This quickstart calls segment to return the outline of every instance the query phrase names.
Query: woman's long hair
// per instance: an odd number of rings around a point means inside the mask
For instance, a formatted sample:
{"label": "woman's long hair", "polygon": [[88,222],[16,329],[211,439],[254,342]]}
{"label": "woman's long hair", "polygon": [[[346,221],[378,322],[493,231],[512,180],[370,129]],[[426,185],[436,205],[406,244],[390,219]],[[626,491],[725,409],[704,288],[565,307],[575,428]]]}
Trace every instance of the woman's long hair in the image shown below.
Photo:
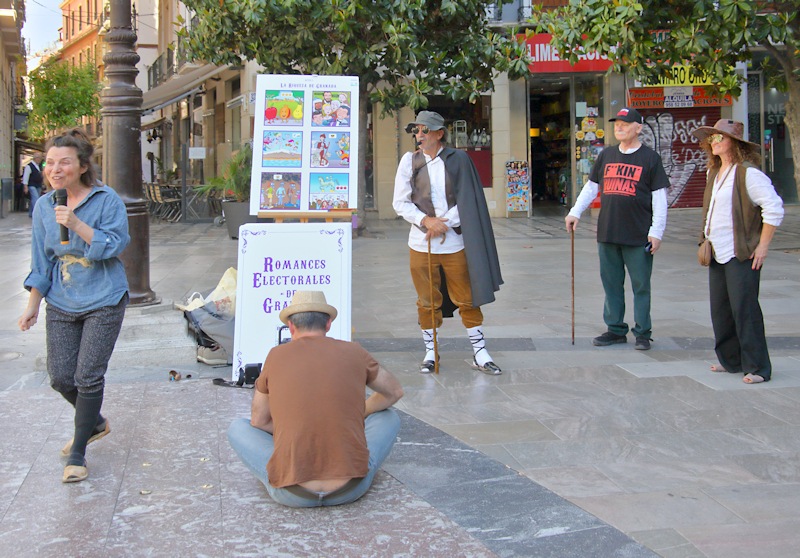
{"label": "woman's long hair", "polygon": [[[751,163],[757,167],[761,165],[761,156],[758,146],[743,142],[732,136],[724,134],[733,140],[732,159],[734,164],[738,164],[746,161]],[[721,168],[721,158],[713,154],[710,141],[711,134],[700,141],[700,145],[707,155],[707,166],[710,171]]]}
{"label": "woman's long hair", "polygon": [[87,168],[81,175],[80,180],[85,186],[91,187],[97,184],[97,170],[93,162],[93,158],[94,147],[85,132],[82,128],[74,128],[70,130],[49,139],[45,147],[45,154],[53,147],[71,147],[76,149],[80,165]]}

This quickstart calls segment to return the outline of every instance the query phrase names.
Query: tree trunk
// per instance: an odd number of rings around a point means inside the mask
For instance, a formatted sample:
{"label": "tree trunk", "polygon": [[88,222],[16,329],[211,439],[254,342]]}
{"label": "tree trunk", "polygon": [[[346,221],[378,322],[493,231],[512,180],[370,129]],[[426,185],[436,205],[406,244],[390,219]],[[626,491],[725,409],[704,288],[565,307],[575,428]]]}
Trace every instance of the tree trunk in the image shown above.
{"label": "tree trunk", "polygon": [[362,78],[359,82],[359,102],[358,111],[359,123],[358,146],[358,182],[358,191],[357,195],[358,205],[357,215],[358,223],[358,234],[361,235],[366,228],[366,212],[365,208],[366,200],[366,158],[368,138],[368,128],[367,115],[368,111],[367,82]]}
{"label": "tree trunk", "polygon": [[797,194],[796,201],[800,201],[800,81],[796,80],[789,76],[788,93],[788,100],[785,109],[785,122],[787,131],[791,142],[792,156],[794,163],[794,177]]}

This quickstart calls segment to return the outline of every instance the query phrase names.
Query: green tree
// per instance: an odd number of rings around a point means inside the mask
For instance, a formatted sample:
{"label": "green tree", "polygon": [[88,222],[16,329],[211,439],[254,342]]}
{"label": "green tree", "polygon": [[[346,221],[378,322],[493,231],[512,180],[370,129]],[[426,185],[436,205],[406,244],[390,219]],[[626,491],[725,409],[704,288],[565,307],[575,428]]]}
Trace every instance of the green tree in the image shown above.
{"label": "green tree", "polygon": [[242,60],[255,60],[269,73],[288,74],[352,75],[360,77],[359,133],[359,208],[364,208],[364,160],[367,138],[366,129],[368,101],[381,102],[384,115],[407,105],[415,110],[427,107],[429,94],[442,94],[453,100],[466,99],[475,102],[482,93],[493,89],[493,78],[500,72],[507,72],[512,79],[528,75],[527,54],[513,32],[503,33],[489,29],[486,10],[497,2],[482,0],[283,0],[242,2],[238,0],[184,0],[184,4],[197,15],[196,24],[185,34],[192,57],[218,64],[240,64]]}
{"label": "green tree", "polygon": [[78,125],[82,116],[97,117],[100,107],[99,92],[103,86],[98,82],[96,68],[91,62],[76,66],[57,60],[51,60],[42,64],[29,75],[31,90],[31,109],[28,119],[28,132],[33,139],[42,140],[60,129]]}
{"label": "green tree", "polygon": [[751,60],[755,49],[762,49],[770,53],[777,64],[764,67],[769,84],[788,94],[785,120],[790,137],[795,165],[795,182],[800,190],[800,21],[798,0],[759,1],[747,0],[668,0],[644,4],[638,0],[570,0],[567,6],[551,11],[537,9],[530,20],[536,30],[553,34],[552,43],[560,53],[574,63],[581,52],[594,51],[609,55],[614,64],[613,71],[624,71],[637,78],[644,80],[667,76],[673,64],[688,64],[696,77],[706,73],[714,82],[711,92],[739,96],[741,92],[741,76],[734,71],[737,62]]}

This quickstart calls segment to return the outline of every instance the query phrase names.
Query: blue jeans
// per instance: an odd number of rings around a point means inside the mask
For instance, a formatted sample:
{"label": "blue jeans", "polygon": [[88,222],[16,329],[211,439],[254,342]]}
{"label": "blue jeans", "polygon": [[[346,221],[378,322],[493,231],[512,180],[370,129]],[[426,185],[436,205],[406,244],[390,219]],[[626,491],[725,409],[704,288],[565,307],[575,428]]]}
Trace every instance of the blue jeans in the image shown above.
{"label": "blue jeans", "polygon": [[29,185],[28,190],[30,198],[29,205],[28,214],[29,212],[29,217],[32,217],[33,210],[35,205],[41,194],[41,187],[37,186]]}
{"label": "blue jeans", "polygon": [[392,408],[368,415],[365,421],[365,433],[369,453],[368,474],[350,489],[343,492],[336,491],[330,498],[326,497],[324,493],[314,497],[311,492],[306,496],[286,489],[273,487],[269,482],[267,471],[267,464],[274,451],[273,435],[251,426],[249,419],[240,418],[233,421],[228,430],[228,439],[231,446],[246,466],[265,486],[269,494],[276,502],[291,507],[309,507],[332,506],[350,503],[363,496],[372,484],[374,477],[381,465],[388,456],[394,444],[400,428],[400,418]]}

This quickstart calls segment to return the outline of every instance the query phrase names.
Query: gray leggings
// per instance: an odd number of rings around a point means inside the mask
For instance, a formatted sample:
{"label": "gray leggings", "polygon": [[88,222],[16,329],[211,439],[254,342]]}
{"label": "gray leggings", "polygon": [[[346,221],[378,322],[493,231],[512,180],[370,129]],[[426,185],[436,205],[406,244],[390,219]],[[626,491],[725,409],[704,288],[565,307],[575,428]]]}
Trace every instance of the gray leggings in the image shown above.
{"label": "gray leggings", "polygon": [[118,304],[80,313],[64,312],[51,305],[47,306],[46,323],[47,351],[47,367],[52,388],[61,393],[66,393],[76,389],[81,393],[92,393],[104,389],[104,375],[118,336],[120,331],[129,297],[126,292]]}

